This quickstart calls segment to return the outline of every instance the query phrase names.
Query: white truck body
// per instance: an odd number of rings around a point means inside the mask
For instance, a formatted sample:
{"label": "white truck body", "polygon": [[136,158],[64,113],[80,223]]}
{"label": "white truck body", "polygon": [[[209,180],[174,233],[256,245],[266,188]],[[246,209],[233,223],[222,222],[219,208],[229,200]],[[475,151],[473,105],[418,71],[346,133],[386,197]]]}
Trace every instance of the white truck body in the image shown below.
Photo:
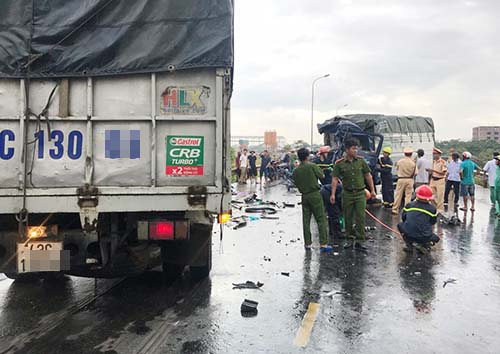
{"label": "white truck body", "polygon": [[[229,112],[226,82],[229,72],[222,68],[189,70],[179,72],[80,79],[69,79],[65,87],[59,84],[48,107],[48,119],[31,117],[27,131],[28,147],[25,160],[23,155],[27,81],[0,79],[0,214],[17,214],[24,207],[31,213],[81,213],[76,189],[86,184],[99,188],[97,212],[123,212],[208,210],[214,214],[229,209],[230,197],[229,189],[224,186],[230,173],[224,158],[229,155]],[[32,80],[29,85],[29,108],[36,114],[42,112],[57,81]],[[206,186],[206,205],[192,205],[188,202],[189,188],[193,186]],[[26,182],[23,177],[26,163],[28,173]],[[47,139],[50,128],[51,140]],[[184,139],[187,145],[179,144]]]}

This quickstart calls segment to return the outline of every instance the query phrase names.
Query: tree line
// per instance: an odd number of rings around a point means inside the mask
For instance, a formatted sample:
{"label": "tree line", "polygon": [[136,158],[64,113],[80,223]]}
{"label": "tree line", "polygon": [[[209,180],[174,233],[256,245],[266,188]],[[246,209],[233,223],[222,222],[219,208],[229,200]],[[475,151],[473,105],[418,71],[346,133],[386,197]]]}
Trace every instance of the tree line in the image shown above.
{"label": "tree line", "polygon": [[454,148],[457,152],[461,153],[465,151],[469,151],[473,156],[473,160],[482,168],[486,162],[492,159],[493,152],[500,151],[500,143],[494,140],[468,141],[463,141],[455,139],[444,141],[436,142],[436,146],[443,151],[443,155],[449,155],[449,148]]}

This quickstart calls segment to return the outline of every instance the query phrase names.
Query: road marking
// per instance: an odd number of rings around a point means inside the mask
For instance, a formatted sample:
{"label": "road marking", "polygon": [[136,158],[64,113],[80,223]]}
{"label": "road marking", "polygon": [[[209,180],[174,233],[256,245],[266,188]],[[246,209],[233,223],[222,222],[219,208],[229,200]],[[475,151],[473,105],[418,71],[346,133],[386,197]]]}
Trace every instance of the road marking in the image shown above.
{"label": "road marking", "polygon": [[309,341],[313,326],[320,308],[320,303],[310,303],[307,311],[298,330],[294,341],[294,345],[300,347],[306,347]]}

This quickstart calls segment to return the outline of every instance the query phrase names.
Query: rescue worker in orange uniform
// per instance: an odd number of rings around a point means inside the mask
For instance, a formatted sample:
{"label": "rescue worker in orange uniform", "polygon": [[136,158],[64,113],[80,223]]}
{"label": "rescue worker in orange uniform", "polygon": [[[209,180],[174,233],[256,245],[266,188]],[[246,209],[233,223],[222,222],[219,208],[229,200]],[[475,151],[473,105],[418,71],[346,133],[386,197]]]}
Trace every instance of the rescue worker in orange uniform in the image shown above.
{"label": "rescue worker in orange uniform", "polygon": [[[392,209],[392,213],[396,215],[399,214],[400,207],[405,205],[409,203],[413,194],[414,178],[416,171],[416,162],[412,159],[413,149],[408,147],[403,150],[405,157],[396,162],[396,167],[398,178],[396,186],[396,193],[394,203]],[[402,200],[404,195],[404,201]]]}

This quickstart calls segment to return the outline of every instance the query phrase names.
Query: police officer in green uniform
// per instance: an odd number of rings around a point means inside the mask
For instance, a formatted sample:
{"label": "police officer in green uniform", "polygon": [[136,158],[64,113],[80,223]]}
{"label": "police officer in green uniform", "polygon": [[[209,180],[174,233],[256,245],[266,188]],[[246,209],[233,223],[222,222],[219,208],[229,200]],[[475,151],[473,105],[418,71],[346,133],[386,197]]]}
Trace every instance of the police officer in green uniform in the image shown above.
{"label": "police officer in green uniform", "polygon": [[340,178],[343,184],[342,205],[345,223],[347,242],[343,247],[347,248],[355,247],[360,249],[364,249],[362,243],[365,239],[365,210],[366,206],[365,179],[370,189],[371,197],[375,199],[376,195],[374,185],[369,166],[363,158],[357,156],[357,150],[360,143],[355,139],[349,139],[344,142],[345,150],[345,157],[337,161],[334,167],[333,173],[331,202],[335,204],[335,191]]}
{"label": "police officer in green uniform", "polygon": [[295,184],[302,196],[303,230],[305,246],[305,250],[310,250],[312,242],[310,227],[311,215],[313,215],[318,226],[321,251],[329,252],[333,249],[328,243],[327,225],[322,198],[320,194],[320,188],[318,180],[325,177],[320,168],[315,164],[309,162],[309,151],[303,147],[297,151],[300,164],[293,172],[292,176]]}

